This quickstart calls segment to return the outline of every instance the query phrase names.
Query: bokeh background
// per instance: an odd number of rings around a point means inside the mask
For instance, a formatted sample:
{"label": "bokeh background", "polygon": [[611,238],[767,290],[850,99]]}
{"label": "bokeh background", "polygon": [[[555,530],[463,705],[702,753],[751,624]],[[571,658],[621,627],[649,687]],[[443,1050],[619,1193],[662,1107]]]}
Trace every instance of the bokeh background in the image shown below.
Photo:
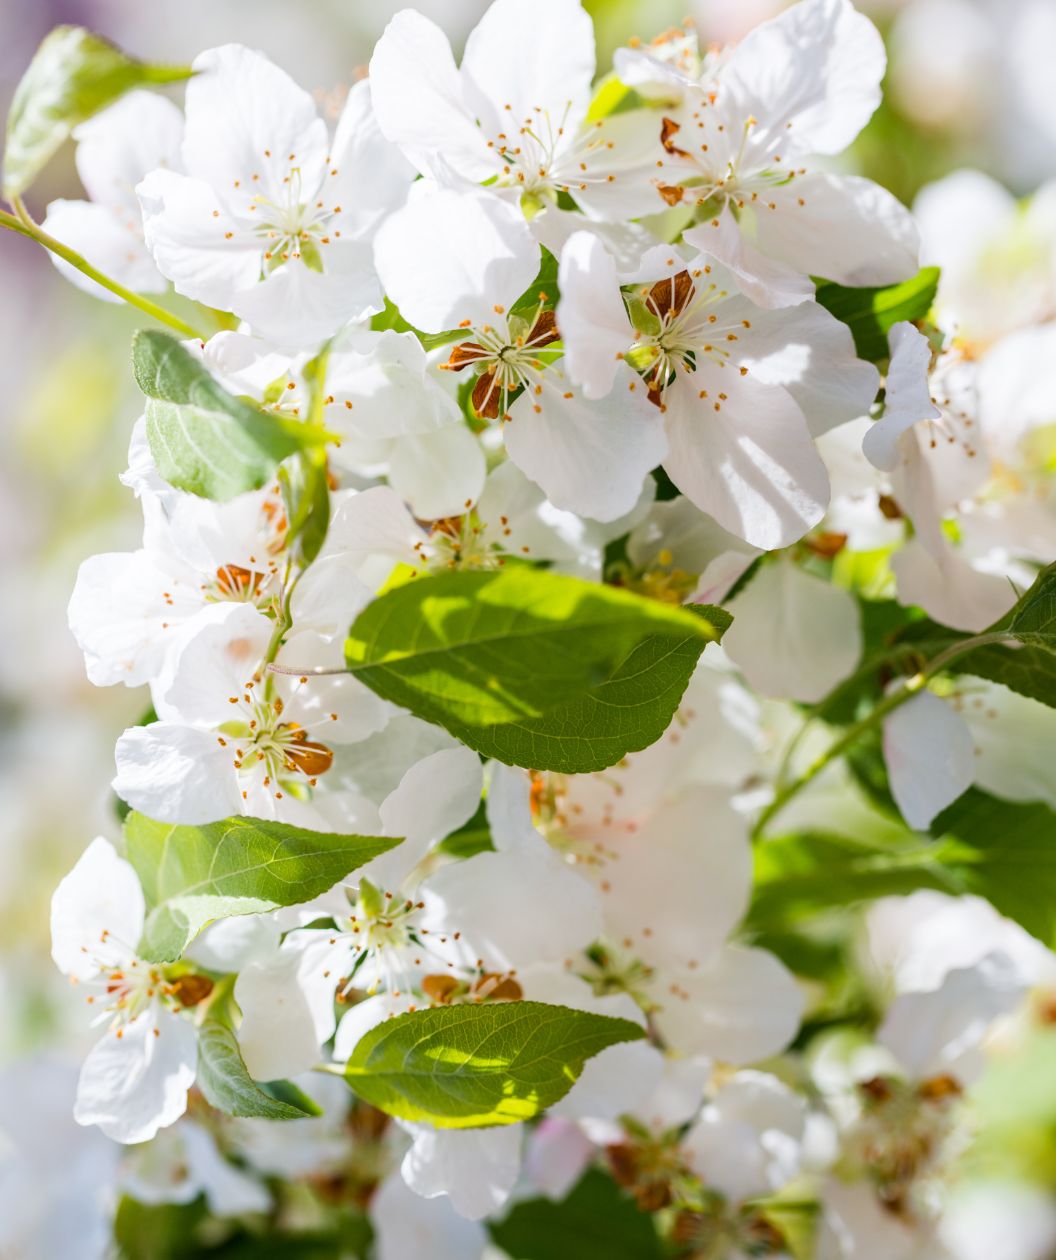
{"label": "bokeh background", "polygon": [[[0,800],[3,804],[0,844],[0,1064],[61,1043],[75,1055],[87,1030],[49,958],[48,904],[52,889],[94,834],[115,830],[108,788],[115,737],[139,716],[143,697],[120,689],[94,690],[84,679],[81,657],[66,627],[65,608],[78,563],[92,552],[136,547],[140,524],[134,498],[118,481],[138,403],[127,366],[130,336],[141,316],[91,299],[63,281],[32,242],[0,232]],[[887,99],[846,160],[911,204],[920,187],[960,166],[980,167],[1023,195],[1056,173],[1056,0],[859,0],[885,33],[890,53]],[[209,46],[235,40],[261,49],[327,100],[363,73],[374,42],[399,3],[388,0],[0,0],[0,114],[41,37],[56,23],[73,22],[93,28],[142,58],[182,63]],[[779,0],[691,0],[647,0],[586,0],[597,24],[600,67],[607,68],[614,48],[635,34],[647,39],[690,16],[704,43],[730,41],[784,6]],[[414,0],[459,43],[487,6],[488,0]],[[69,150],[50,166],[28,200],[38,219],[52,198],[81,195]]]}

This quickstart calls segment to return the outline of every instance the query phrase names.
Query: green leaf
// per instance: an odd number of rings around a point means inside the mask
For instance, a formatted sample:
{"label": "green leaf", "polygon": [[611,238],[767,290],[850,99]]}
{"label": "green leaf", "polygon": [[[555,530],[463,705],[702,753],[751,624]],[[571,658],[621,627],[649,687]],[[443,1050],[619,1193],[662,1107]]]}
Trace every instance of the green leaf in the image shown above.
{"label": "green leaf", "polygon": [[959,892],[981,896],[1052,949],[1056,944],[1056,813],[1044,804],[1015,804],[972,788],[933,821],[932,834],[943,839],[943,865],[956,872]]}
{"label": "green leaf", "polygon": [[903,321],[916,322],[926,317],[933,303],[941,274],[936,266],[922,269],[914,278],[900,284],[878,288],[849,288],[824,280],[818,282],[816,300],[838,319],[847,324],[852,333],[859,356],[874,363],[889,359],[888,333],[895,324]]}
{"label": "green leaf", "polygon": [[75,128],[133,88],[170,83],[191,77],[191,68],[150,65],[129,57],[109,42],[78,26],[59,26],[44,38],[15,92],[7,122],[4,162],[3,192],[6,200],[22,194]]}
{"label": "green leaf", "polygon": [[806,920],[826,909],[850,907],[854,903],[891,895],[905,895],[923,887],[954,893],[959,890],[954,876],[943,867],[941,846],[921,843],[917,837],[902,843],[889,843],[810,832],[776,837],[760,842],[755,849],[754,894],[747,925],[752,931],[769,930]]}
{"label": "green leaf", "polygon": [[611,1178],[598,1170],[589,1170],[561,1203],[543,1197],[517,1203],[503,1221],[490,1225],[490,1232],[495,1243],[514,1260],[660,1260],[664,1253],[659,1243],[652,1216],[639,1210],[632,1199],[623,1193]]}
{"label": "green leaf", "polygon": [[679,609],[628,592],[521,566],[495,572],[454,572],[416,579],[376,599],[354,622],[345,648],[349,670],[379,695],[450,731],[475,751],[509,764],[572,773],[600,770],[657,740],[669,724],[704,646],[719,639],[731,620],[721,609]]}
{"label": "green leaf", "polygon": [[635,1023],[548,1004],[524,1001],[434,1008],[402,1015],[376,1026],[359,1041],[345,1067],[345,1077],[352,1089],[370,1104],[396,1118],[446,1128],[488,1127],[522,1122],[537,1115],[563,1097],[579,1077],[586,1060],[611,1045],[642,1039],[645,1032]]}
{"label": "green leaf", "polygon": [[1056,564],[1052,564],[1040,572],[1032,586],[1017,603],[1009,616],[1008,633],[1024,645],[1040,648],[1056,654]]}
{"label": "green leaf", "polygon": [[1013,804],[972,788],[932,823],[933,842],[921,844],[918,836],[888,843],[816,833],[795,834],[764,841],[755,850],[755,892],[747,926],[754,931],[769,931],[805,920],[825,909],[845,909],[852,904],[889,895],[904,895],[923,888],[959,895],[980,895],[1051,948],[1056,944],[1056,814],[1044,804]]}
{"label": "green leaf", "polygon": [[358,867],[398,845],[400,839],[319,833],[268,820],[238,817],[202,826],[179,826],[157,822],[133,811],[125,822],[126,852],[142,883],[149,911],[139,952],[147,961],[166,962],[178,959],[195,936],[214,919],[264,912],[308,901],[326,891]]}
{"label": "green leaf", "polygon": [[309,1100],[303,1105],[274,1096],[250,1077],[242,1057],[234,1031],[225,1021],[211,1016],[204,1021],[198,1035],[198,1063],[196,1083],[209,1104],[229,1116],[254,1117],[276,1120],[302,1119],[320,1114],[318,1107]]}
{"label": "green leaf", "polygon": [[210,499],[225,500],[267,484],[274,477],[278,464],[293,453],[324,444],[329,435],[317,427],[296,422],[230,395],[176,339],[164,333],[151,330],[137,332],[133,344],[133,371],[138,385],[147,398],[146,417],[149,445],[160,473],[172,486]]}

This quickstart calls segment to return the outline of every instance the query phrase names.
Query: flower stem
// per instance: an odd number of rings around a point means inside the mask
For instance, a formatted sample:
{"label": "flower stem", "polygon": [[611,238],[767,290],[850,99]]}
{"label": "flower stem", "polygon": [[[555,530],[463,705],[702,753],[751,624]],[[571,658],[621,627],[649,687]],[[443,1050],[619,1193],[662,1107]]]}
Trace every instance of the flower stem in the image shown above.
{"label": "flower stem", "polygon": [[773,800],[762,812],[753,830],[753,839],[760,839],[767,825],[829,765],[840,757],[865,734],[879,725],[888,715],[919,694],[933,677],[940,673],[954,660],[964,654],[984,646],[1006,642],[1015,637],[1002,630],[968,638],[946,648],[912,677],[905,680],[899,689],[890,693],[865,717],[850,727],[794,781],[779,789]]}
{"label": "flower stem", "polygon": [[13,201],[14,215],[0,209],[0,227],[17,232],[33,240],[130,305],[139,309],[154,319],[186,337],[207,341],[206,336],[168,310],[148,299],[129,290],[95,267],[82,256],[47,233],[32,219],[21,199],[16,197]]}

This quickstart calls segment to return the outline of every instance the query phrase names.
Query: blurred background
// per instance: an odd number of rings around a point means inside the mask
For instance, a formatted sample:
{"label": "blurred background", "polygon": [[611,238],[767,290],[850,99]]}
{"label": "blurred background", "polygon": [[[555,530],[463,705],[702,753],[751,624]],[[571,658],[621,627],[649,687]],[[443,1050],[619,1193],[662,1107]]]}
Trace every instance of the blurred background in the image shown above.
{"label": "blurred background", "polygon": [[[0,1063],[60,1040],[73,1051],[88,1030],[48,957],[48,902],[52,889],[94,834],[115,831],[109,792],[115,738],[142,710],[143,698],[119,688],[91,689],[66,624],[65,610],[77,566],[91,552],[135,548],[140,528],[135,500],[118,481],[138,406],[127,363],[130,336],[141,316],[91,299],[63,281],[32,242],[0,232],[0,799],[4,801],[0,894]],[[886,101],[849,156],[849,161],[911,204],[921,187],[960,166],[980,167],[1022,196],[1056,173],[1056,0],[859,0],[883,30],[891,54]],[[184,63],[206,47],[236,40],[264,51],[324,99],[362,74],[374,42],[399,3],[388,0],[184,0],[175,5],[129,0],[0,0],[0,112],[5,114],[12,92],[39,41],[55,23],[82,23],[145,59]],[[646,39],[690,16],[704,44],[731,41],[784,6],[778,0],[586,0],[597,24],[601,71],[617,46],[636,34]],[[28,200],[38,220],[52,198],[81,196],[69,149],[50,166]],[[414,0],[460,43],[489,0]]]}

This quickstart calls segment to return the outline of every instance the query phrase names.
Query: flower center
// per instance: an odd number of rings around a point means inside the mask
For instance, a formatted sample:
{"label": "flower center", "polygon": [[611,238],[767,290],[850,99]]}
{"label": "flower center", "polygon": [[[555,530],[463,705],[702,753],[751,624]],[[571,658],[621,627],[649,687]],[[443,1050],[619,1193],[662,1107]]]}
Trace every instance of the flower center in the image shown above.
{"label": "flower center", "polygon": [[[315,787],[318,777],[331,768],[334,752],[326,744],[311,739],[309,731],[297,722],[283,720],[285,705],[281,697],[262,698],[252,695],[248,689],[243,695],[228,698],[241,710],[242,716],[220,726],[219,743],[225,747],[234,740],[233,764],[242,776],[263,771],[262,785],[267,788],[283,788],[295,795],[303,795],[305,787]],[[275,790],[276,799],[282,799],[282,790]],[[337,714],[330,713],[330,720],[337,721]]]}
{"label": "flower center", "polygon": [[509,405],[522,390],[530,387],[537,395],[543,391],[537,377],[561,354],[548,348],[560,338],[553,311],[540,306],[530,320],[515,314],[507,315],[502,307],[495,307],[500,323],[471,329],[472,339],[455,345],[444,368],[453,371],[468,369],[478,374],[471,398],[476,415],[489,419],[509,419]]}
{"label": "flower center", "polygon": [[[692,271],[684,270],[667,279],[625,294],[625,301],[635,332],[635,339],[626,357],[628,362],[642,373],[649,388],[649,399],[664,411],[666,391],[679,375],[696,372],[703,359],[723,368],[731,364],[742,330],[752,328],[749,320],[734,318],[720,308],[731,294],[710,277],[713,269],[707,264]],[[699,398],[709,400],[716,411],[721,411],[726,393],[700,389]],[[747,375],[747,368],[740,367],[740,375]]]}

